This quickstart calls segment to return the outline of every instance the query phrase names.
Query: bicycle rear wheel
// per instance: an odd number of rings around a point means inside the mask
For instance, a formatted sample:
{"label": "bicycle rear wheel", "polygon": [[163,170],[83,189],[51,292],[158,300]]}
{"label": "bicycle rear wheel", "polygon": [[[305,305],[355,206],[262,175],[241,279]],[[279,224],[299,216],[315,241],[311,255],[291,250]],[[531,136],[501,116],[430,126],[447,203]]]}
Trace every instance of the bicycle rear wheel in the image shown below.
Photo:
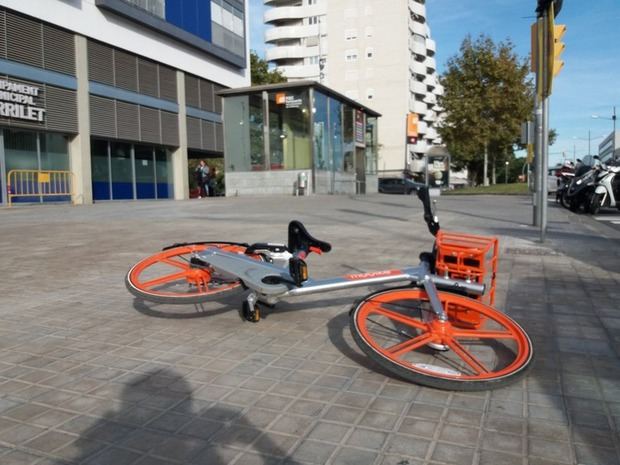
{"label": "bicycle rear wheel", "polygon": [[[227,252],[245,254],[246,246],[234,244],[214,242],[208,243],[190,244],[165,250],[140,261],[130,269],[125,278],[126,287],[134,295],[143,299],[159,303],[177,304],[200,303],[227,297],[243,291],[244,287],[238,277],[218,272],[211,267],[197,267],[191,264],[190,260],[192,256],[206,249],[215,247]],[[261,259],[260,255],[248,255],[253,258]]]}
{"label": "bicycle rear wheel", "polygon": [[[402,288],[376,292],[366,297],[351,310],[350,325],[354,340],[369,357],[387,370],[415,383],[436,388],[463,391],[493,389],[512,383],[525,374],[533,359],[532,344],[527,334],[515,321],[497,310],[478,301],[446,292],[438,292],[439,298],[448,315],[448,321],[442,322],[437,319],[431,309],[429,299],[424,289]],[[462,325],[460,319],[462,312],[479,315],[483,322],[480,327],[468,328]]]}

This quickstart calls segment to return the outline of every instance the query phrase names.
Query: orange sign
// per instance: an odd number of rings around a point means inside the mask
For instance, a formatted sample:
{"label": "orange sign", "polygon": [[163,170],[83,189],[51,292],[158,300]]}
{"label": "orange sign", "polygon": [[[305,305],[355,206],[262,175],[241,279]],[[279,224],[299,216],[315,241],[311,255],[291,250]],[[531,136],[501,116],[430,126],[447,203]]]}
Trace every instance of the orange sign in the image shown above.
{"label": "orange sign", "polygon": [[407,137],[417,137],[418,135],[418,124],[419,118],[417,114],[413,113],[409,113],[407,116]]}
{"label": "orange sign", "polygon": [[283,105],[281,104],[285,104],[286,100],[286,94],[283,92],[279,93],[276,93],[276,104]]}

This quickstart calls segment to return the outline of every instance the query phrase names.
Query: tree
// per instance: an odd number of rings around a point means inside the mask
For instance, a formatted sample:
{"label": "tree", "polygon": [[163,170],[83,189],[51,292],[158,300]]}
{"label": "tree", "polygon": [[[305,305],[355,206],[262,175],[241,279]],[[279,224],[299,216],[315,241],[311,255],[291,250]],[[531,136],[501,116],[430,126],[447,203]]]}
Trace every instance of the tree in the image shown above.
{"label": "tree", "polygon": [[529,119],[533,106],[533,85],[528,76],[529,68],[527,59],[516,55],[512,42],[508,40],[495,44],[491,38],[481,34],[475,41],[468,35],[463,41],[460,48],[460,54],[449,59],[447,65],[447,69],[440,79],[445,91],[438,102],[445,112],[445,117],[438,131],[452,155],[452,161],[458,168],[467,167],[472,181],[481,182],[484,169],[484,155],[487,151],[491,166],[492,177],[495,182],[495,168],[497,163],[503,167],[506,160],[514,157],[513,148],[519,139],[521,123]]}
{"label": "tree", "polygon": [[253,49],[250,53],[251,79],[251,85],[271,84],[283,82],[286,82],[286,78],[278,70],[269,70],[268,63],[267,61],[260,58]]}

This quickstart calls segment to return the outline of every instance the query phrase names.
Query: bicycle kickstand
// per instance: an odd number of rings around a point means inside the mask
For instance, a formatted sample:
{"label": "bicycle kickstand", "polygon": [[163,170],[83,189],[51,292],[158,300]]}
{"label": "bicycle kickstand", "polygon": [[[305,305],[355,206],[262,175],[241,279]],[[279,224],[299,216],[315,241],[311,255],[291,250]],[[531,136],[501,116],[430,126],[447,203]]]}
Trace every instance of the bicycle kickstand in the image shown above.
{"label": "bicycle kickstand", "polygon": [[255,292],[251,292],[243,303],[242,310],[242,315],[244,319],[251,322],[256,323],[260,320],[260,311],[257,305],[258,296]]}

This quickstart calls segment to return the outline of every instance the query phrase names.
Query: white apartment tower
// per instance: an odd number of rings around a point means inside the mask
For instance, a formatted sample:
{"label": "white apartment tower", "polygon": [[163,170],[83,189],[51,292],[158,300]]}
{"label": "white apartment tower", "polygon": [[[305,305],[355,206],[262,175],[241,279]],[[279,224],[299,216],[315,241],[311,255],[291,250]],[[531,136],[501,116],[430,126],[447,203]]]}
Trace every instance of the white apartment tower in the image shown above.
{"label": "white apartment tower", "polygon": [[[264,15],[264,21],[269,27],[264,34],[267,45],[266,59],[274,64],[289,80],[310,79],[316,80],[380,112],[382,116],[379,127],[379,141],[380,147],[378,167],[380,172],[409,170],[415,172],[422,172],[424,165],[423,156],[431,146],[441,142],[434,127],[440,110],[436,98],[444,92],[437,79],[435,59],[435,42],[431,39],[430,30],[426,22],[425,0],[297,0],[264,0],[268,9]],[[406,116],[411,111],[419,116],[417,144],[407,144],[405,134]]]}

